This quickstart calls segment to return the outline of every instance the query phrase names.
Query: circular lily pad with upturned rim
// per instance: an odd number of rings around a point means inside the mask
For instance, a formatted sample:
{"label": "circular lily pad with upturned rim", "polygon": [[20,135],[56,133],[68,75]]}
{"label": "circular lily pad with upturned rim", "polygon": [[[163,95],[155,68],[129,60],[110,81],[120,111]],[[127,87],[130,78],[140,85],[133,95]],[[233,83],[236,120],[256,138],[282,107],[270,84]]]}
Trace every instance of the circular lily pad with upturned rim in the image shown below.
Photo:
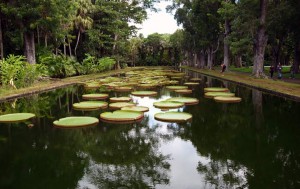
{"label": "circular lily pad with upturned rim", "polygon": [[84,88],[89,89],[97,89],[101,87],[101,84],[97,82],[93,82],[89,83],[84,83]]}
{"label": "circular lily pad with upturned rim", "polygon": [[197,98],[187,97],[173,97],[166,100],[167,101],[171,101],[184,103],[186,105],[195,105],[199,103],[199,100]]}
{"label": "circular lily pad with upturned rim", "polygon": [[137,96],[156,96],[157,94],[157,92],[155,91],[135,91],[131,92],[132,95]]}
{"label": "circular lily pad with upturned rim", "polygon": [[239,97],[222,96],[218,96],[214,97],[214,99],[216,102],[229,103],[236,103],[241,102],[242,99]]}
{"label": "circular lily pad with upturned rim", "polygon": [[184,89],[180,90],[175,90],[176,93],[181,94],[191,94],[192,92],[192,90],[188,89]]}
{"label": "circular lily pad with upturned rim", "polygon": [[116,87],[115,86],[114,91],[119,92],[129,92],[133,90],[133,88],[131,87]]}
{"label": "circular lily pad with upturned rim", "polygon": [[104,109],[108,107],[108,103],[107,102],[99,101],[82,101],[84,102],[75,103],[73,104],[73,108],[76,110],[91,111],[95,110]]}
{"label": "circular lily pad with upturned rim", "polygon": [[109,104],[109,108],[112,109],[121,109],[122,107],[131,106],[135,106],[135,104],[131,102],[117,102]]}
{"label": "circular lily pad with upturned rim", "polygon": [[110,97],[110,102],[128,102],[132,100],[132,98],[128,97],[112,97],[111,99]]}
{"label": "circular lily pad with upturned rim", "polygon": [[184,103],[180,102],[166,101],[161,101],[159,102],[154,102],[153,105],[154,107],[162,109],[172,109],[179,108],[184,106]]}
{"label": "circular lily pad with upturned rim", "polygon": [[207,87],[209,88],[204,88],[204,92],[229,92],[229,89],[228,88],[214,87]]}
{"label": "circular lily pad with upturned rim", "polygon": [[141,112],[148,112],[149,110],[149,108],[144,106],[128,106],[126,107],[121,108],[121,110],[138,111]]}
{"label": "circular lily pad with upturned rim", "polygon": [[107,99],[109,95],[108,94],[104,94],[100,93],[101,94],[94,93],[96,94],[86,94],[82,95],[82,98],[86,100],[102,100]]}
{"label": "circular lily pad with upturned rim", "polygon": [[217,96],[227,96],[228,98],[228,96],[231,97],[235,96],[235,94],[234,93],[226,92],[207,92],[203,95],[205,95],[205,97],[209,98],[213,98]]}
{"label": "circular lily pad with upturned rim", "polygon": [[171,90],[175,90],[188,89],[188,86],[166,86],[167,89]]}
{"label": "circular lily pad with upturned rim", "polygon": [[25,121],[27,120],[35,117],[35,114],[29,113],[11,113],[13,114],[9,114],[1,115],[0,118],[0,123],[13,123]]}
{"label": "circular lily pad with upturned rim", "polygon": [[189,86],[195,86],[200,84],[197,82],[187,82],[183,84]]}
{"label": "circular lily pad with upturned rim", "polygon": [[192,114],[187,113],[183,112],[162,112],[160,113],[156,113],[154,116],[155,119],[159,121],[168,122],[173,122],[177,123],[190,121],[192,118]]}
{"label": "circular lily pad with upturned rim", "polygon": [[70,117],[62,118],[53,122],[54,126],[58,127],[67,128],[74,128],[83,127],[94,126],[98,125],[99,121],[97,118],[93,117],[88,117],[82,116],[84,117]]}
{"label": "circular lily pad with upturned rim", "polygon": [[201,78],[191,78],[190,81],[194,82],[198,82],[202,80]]}
{"label": "circular lily pad with upturned rim", "polygon": [[139,84],[138,86],[139,88],[148,89],[152,89],[157,87],[157,85],[155,84]]}
{"label": "circular lily pad with upturned rim", "polygon": [[110,112],[105,112],[100,114],[100,117],[101,121],[111,123],[124,123],[124,124],[128,123],[132,123],[139,122],[143,119],[144,115],[144,113],[142,112],[136,111],[120,110],[116,110],[118,111]]}

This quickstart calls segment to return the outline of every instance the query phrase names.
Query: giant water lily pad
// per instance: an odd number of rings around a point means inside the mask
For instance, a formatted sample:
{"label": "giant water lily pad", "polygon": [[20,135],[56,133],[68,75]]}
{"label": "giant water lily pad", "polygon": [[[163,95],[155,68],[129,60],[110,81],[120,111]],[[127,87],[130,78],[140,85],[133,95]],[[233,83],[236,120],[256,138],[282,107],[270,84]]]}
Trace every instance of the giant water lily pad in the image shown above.
{"label": "giant water lily pad", "polygon": [[73,106],[74,109],[77,110],[91,111],[96,110],[103,109],[107,108],[108,104],[107,102],[99,101],[85,101],[78,103],[74,103]]}
{"label": "giant water lily pad", "polygon": [[101,114],[100,115],[100,119],[105,122],[114,123],[131,123],[138,122],[142,120],[144,116],[143,112],[134,111],[122,110],[116,110],[118,111],[110,112],[105,112]]}
{"label": "giant water lily pad", "polygon": [[161,112],[163,113],[158,113],[154,115],[154,118],[157,120],[165,122],[173,122],[177,123],[190,121],[192,119],[192,115],[188,113],[180,112]]}
{"label": "giant water lily pad", "polygon": [[122,110],[137,111],[141,112],[145,112],[149,111],[149,108],[144,106],[127,106],[120,109]]}
{"label": "giant water lily pad", "polygon": [[187,82],[183,84],[189,86],[195,86],[200,84],[197,82]]}
{"label": "giant water lily pad", "polygon": [[155,88],[158,86],[155,84],[139,84],[138,87],[146,89],[150,89]]}
{"label": "giant water lily pad", "polygon": [[130,97],[112,97],[111,99],[110,97],[110,102],[128,102],[132,100],[132,98]]}
{"label": "giant water lily pad", "polygon": [[180,102],[166,101],[162,101],[158,102],[155,102],[153,103],[154,107],[162,109],[170,109],[179,108],[185,105],[183,104],[185,103]]}
{"label": "giant water lily pad", "polygon": [[198,82],[202,80],[201,78],[191,78],[190,81],[194,82]]}
{"label": "giant water lily pad", "polygon": [[207,87],[209,88],[204,88],[204,92],[227,92],[230,90],[228,88],[216,87]]}
{"label": "giant water lily pad", "polygon": [[67,118],[62,118],[53,122],[54,126],[58,127],[69,128],[83,127],[92,126],[96,126],[99,122],[99,120],[97,118],[93,117],[65,117]]}
{"label": "giant water lily pad", "polygon": [[97,93],[95,94],[86,94],[82,95],[82,98],[86,100],[100,100],[107,99],[109,95],[107,94],[100,94],[102,93],[98,94]]}
{"label": "giant water lily pad", "polygon": [[209,98],[213,98],[217,96],[227,96],[228,98],[228,96],[231,97],[235,96],[235,94],[234,93],[226,92],[207,92],[203,95],[205,95],[205,97]]}
{"label": "giant water lily pad", "polygon": [[35,117],[35,114],[29,113],[11,113],[13,114],[9,114],[1,115],[0,118],[0,123],[12,123],[25,121],[34,117]]}
{"label": "giant water lily pad", "polygon": [[101,84],[100,83],[95,81],[96,82],[93,82],[85,83],[84,86],[86,89],[97,89],[101,87]]}
{"label": "giant water lily pad", "polygon": [[116,87],[115,86],[114,91],[119,92],[129,92],[133,90],[133,88],[132,87],[128,87],[125,86],[121,87]]}
{"label": "giant water lily pad", "polygon": [[130,102],[117,102],[109,104],[109,108],[112,109],[121,109],[122,107],[131,106],[135,106],[135,104]]}
{"label": "giant water lily pad", "polygon": [[184,89],[180,90],[175,90],[176,93],[181,94],[191,94],[192,92],[192,90],[188,89]]}
{"label": "giant water lily pad", "polygon": [[218,96],[214,97],[214,99],[216,102],[229,103],[236,103],[241,102],[242,99],[239,97],[222,96]]}
{"label": "giant water lily pad", "polygon": [[156,96],[157,94],[157,92],[155,91],[133,91],[131,94],[135,96]]}
{"label": "giant water lily pad", "polygon": [[185,97],[175,97],[167,99],[167,101],[172,101],[184,103],[186,105],[194,105],[199,103],[199,100],[197,98]]}
{"label": "giant water lily pad", "polygon": [[177,90],[188,89],[188,86],[166,86],[167,89],[172,90]]}

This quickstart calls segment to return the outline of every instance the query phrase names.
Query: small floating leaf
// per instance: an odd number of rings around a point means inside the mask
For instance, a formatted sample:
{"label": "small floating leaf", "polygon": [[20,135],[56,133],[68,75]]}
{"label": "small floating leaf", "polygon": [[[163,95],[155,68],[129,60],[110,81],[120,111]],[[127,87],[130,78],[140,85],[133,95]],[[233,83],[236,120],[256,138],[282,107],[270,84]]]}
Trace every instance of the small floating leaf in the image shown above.
{"label": "small floating leaf", "polygon": [[141,121],[143,119],[144,115],[142,112],[134,111],[120,110],[116,110],[118,111],[110,112],[105,112],[101,114],[100,115],[100,119],[105,122],[116,123],[132,123]]}
{"label": "small floating leaf", "polygon": [[176,123],[190,121],[192,119],[192,115],[188,113],[180,112],[161,112],[163,113],[158,113],[154,115],[155,119],[160,121],[169,122],[174,122]]}
{"label": "small floating leaf", "polygon": [[89,111],[102,109],[107,108],[108,104],[107,102],[99,101],[85,101],[78,103],[74,103],[73,106],[74,109],[78,110],[82,110]]}
{"label": "small floating leaf", "polygon": [[102,100],[108,98],[109,95],[107,94],[86,94],[82,95],[82,98],[86,100]]}
{"label": "small floating leaf", "polygon": [[129,106],[121,108],[121,110],[127,110],[134,111],[145,112],[149,111],[149,108],[144,106]]}
{"label": "small floating leaf", "polygon": [[207,87],[209,88],[204,88],[204,91],[207,92],[227,92],[230,90],[228,88],[214,87]]}
{"label": "small floating leaf", "polygon": [[29,113],[11,113],[13,114],[9,114],[1,115],[0,118],[0,124],[1,122],[4,123],[11,123],[25,121],[34,117],[35,117],[35,114]]}
{"label": "small floating leaf", "polygon": [[100,121],[96,118],[92,117],[65,117],[67,118],[62,118],[53,122],[54,126],[59,127],[69,128],[80,127],[94,126],[98,124],[99,122]]}
{"label": "small floating leaf", "polygon": [[214,100],[217,102],[230,103],[236,103],[241,102],[242,99],[239,97],[222,96],[216,96],[215,98],[214,96]]}
{"label": "small floating leaf", "polygon": [[157,92],[155,91],[135,91],[131,93],[132,95],[137,96],[156,96],[157,94]]}
{"label": "small floating leaf", "polygon": [[167,99],[167,101],[172,101],[185,103],[183,104],[187,105],[194,105],[199,103],[199,100],[195,98],[187,97],[175,97]]}
{"label": "small floating leaf", "polygon": [[154,107],[162,109],[170,109],[179,108],[185,105],[183,104],[185,103],[180,102],[166,101],[162,101],[158,102],[155,102],[153,103]]}

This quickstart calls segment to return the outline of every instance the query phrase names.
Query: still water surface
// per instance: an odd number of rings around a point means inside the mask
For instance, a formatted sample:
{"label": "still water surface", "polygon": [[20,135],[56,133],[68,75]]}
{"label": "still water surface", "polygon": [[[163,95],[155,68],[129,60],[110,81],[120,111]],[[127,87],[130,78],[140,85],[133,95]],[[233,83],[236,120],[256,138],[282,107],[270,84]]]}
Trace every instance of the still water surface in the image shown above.
{"label": "still water surface", "polygon": [[[81,115],[99,117],[100,113],[107,110],[85,112],[72,110],[72,104],[81,101],[81,95],[85,93],[83,86],[77,86],[60,89],[18,100],[1,104],[1,114],[16,112],[31,112],[36,114],[37,118],[33,120],[34,127],[28,127],[29,122],[17,124],[0,124],[0,188],[7,189],[32,189],[36,188],[53,189],[68,189],[79,188],[86,189],[109,188],[153,188],[164,189],[259,188],[281,189],[286,188],[300,188],[300,103],[267,94],[227,82],[217,80],[192,73],[187,73],[193,77],[201,77],[202,81],[199,86],[195,87],[191,97],[199,98],[200,104],[192,106],[186,106],[177,110],[193,114],[192,122],[183,124],[167,123],[157,121],[153,118],[154,114],[162,111],[152,106],[153,102],[159,101],[178,95],[163,88],[157,90],[159,95],[155,97],[133,97],[133,101],[139,104],[150,108],[142,122],[137,124],[117,125],[100,122],[98,126],[78,129],[61,129],[53,127],[53,121],[66,116]],[[243,98],[242,103],[234,104],[227,104],[217,103],[210,99],[204,98],[203,87],[227,87],[238,96]],[[111,92],[110,96],[130,95],[128,93],[117,93]]]}

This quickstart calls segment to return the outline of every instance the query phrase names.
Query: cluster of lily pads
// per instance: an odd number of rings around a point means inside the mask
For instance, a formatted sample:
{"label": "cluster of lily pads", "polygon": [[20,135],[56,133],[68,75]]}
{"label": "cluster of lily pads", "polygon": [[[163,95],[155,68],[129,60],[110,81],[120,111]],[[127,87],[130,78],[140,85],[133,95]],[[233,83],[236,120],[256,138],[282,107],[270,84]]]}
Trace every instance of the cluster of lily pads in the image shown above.
{"label": "cluster of lily pads", "polygon": [[[132,98],[128,96],[114,97],[109,98],[109,94],[96,91],[101,88],[105,88],[106,91],[113,91],[117,93],[129,93],[133,96],[143,97],[148,96],[157,96],[156,88],[166,86],[166,89],[170,90],[182,95],[187,94],[191,94],[193,86],[198,86],[201,79],[197,78],[193,78],[181,85],[178,84],[186,78],[185,73],[172,70],[159,70],[155,69],[151,70],[150,69],[127,72],[124,77],[108,77],[83,83],[85,89],[88,91],[92,90],[93,92],[82,95],[82,101],[72,105],[74,110],[87,111],[91,111],[109,109],[110,111],[101,113],[99,117],[101,121],[112,123],[133,123],[141,121],[144,117],[144,112],[149,111],[149,108],[145,106],[136,106],[136,104],[132,102]],[[164,111],[154,115],[156,120],[168,122],[185,122],[192,119],[192,115],[188,113],[171,111],[165,111],[167,110],[180,108],[184,106],[199,104],[199,99],[188,97],[174,97],[166,100],[154,103],[153,106]],[[74,116],[62,118],[53,122],[54,126],[67,128],[93,126],[99,124],[99,119],[94,117],[82,116]],[[34,114],[26,113],[20,113],[18,114],[9,114],[0,116],[0,122],[15,122],[27,120],[36,116]]]}
{"label": "cluster of lily pads", "polygon": [[216,102],[229,103],[237,103],[241,101],[242,99],[240,97],[236,97],[235,94],[230,92],[228,88],[216,87],[206,87],[208,88],[204,88],[204,92],[205,92],[204,96],[207,98],[213,98]]}

